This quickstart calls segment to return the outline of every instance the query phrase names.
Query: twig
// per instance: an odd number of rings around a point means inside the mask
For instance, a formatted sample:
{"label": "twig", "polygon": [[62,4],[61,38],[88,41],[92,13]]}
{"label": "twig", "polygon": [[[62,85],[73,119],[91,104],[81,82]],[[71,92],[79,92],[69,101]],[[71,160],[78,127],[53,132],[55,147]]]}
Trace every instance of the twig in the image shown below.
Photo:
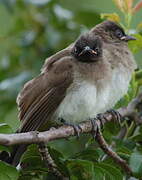
{"label": "twig", "polygon": [[[21,133],[15,134],[0,134],[0,143],[1,145],[10,146],[16,144],[26,144],[39,143],[43,142],[45,143],[58,139],[67,138],[75,135],[74,129],[70,126],[63,126],[56,129],[38,133],[34,131],[32,132]],[[133,117],[136,111],[135,110],[135,109],[140,102],[141,104],[142,98],[142,92],[138,97],[132,100],[127,107],[122,108],[118,109],[118,111],[121,115],[123,117],[128,116],[128,117],[132,116]],[[80,133],[88,133],[92,131],[92,125],[90,121],[86,121],[86,122],[79,124],[82,130]],[[113,120],[113,116],[109,113],[104,113],[105,120],[104,124]]]}
{"label": "twig", "polygon": [[125,116],[129,117],[136,113],[136,109],[139,104],[142,103],[142,93],[141,93],[129,103],[127,107],[122,107],[124,108],[119,109],[120,114],[124,117]]}
{"label": "twig", "polygon": [[49,152],[47,147],[46,147],[45,143],[41,143],[37,146],[39,146],[39,152],[41,153],[42,159],[49,170],[49,171],[57,177],[58,177],[58,179],[64,180],[68,180],[68,178],[64,177],[60,172],[57,167],[57,166],[51,156]]}
{"label": "twig", "polygon": [[[43,143],[47,143],[50,141],[56,140],[59,139],[67,138],[76,134],[74,131],[74,128],[70,126],[62,126],[57,129],[53,129],[48,131],[37,133],[36,131],[23,133],[11,134],[0,134],[0,144],[2,145],[9,146],[17,144],[31,144],[35,143],[38,144]],[[100,131],[97,133],[96,134],[96,138],[97,140],[104,152],[114,159],[114,161],[118,163],[124,170],[130,174],[132,173],[130,169],[124,160],[119,157],[116,153],[111,150],[105,141]],[[123,117],[128,116],[129,117],[136,117],[136,113],[135,109],[137,108],[138,104],[140,104],[142,100],[142,94],[141,94],[131,102],[127,107],[119,109],[118,111],[121,115]],[[78,125],[82,128],[82,131],[79,133],[90,133],[92,130],[92,125],[91,121],[87,121]],[[113,116],[109,113],[104,113],[103,115],[105,120],[106,121],[102,123],[104,124],[113,120]],[[43,157],[46,160],[50,159],[48,151],[44,147],[43,149],[41,147],[41,152],[42,154],[43,153]],[[56,169],[54,165],[51,162],[53,170],[55,170]],[[61,175],[59,171],[58,173],[59,177]],[[42,152],[42,151],[44,148],[44,151]],[[121,119],[123,120],[125,118]]]}
{"label": "twig", "polygon": [[108,145],[103,137],[101,132],[100,129],[98,129],[96,135],[96,140],[100,146],[103,151],[115,161],[113,162],[115,162],[120,165],[122,169],[124,169],[127,174],[131,175],[132,173],[132,172],[128,165],[127,166],[127,162],[124,160],[113,151],[112,150]]}
{"label": "twig", "polygon": [[[48,131],[43,132],[39,132],[37,133],[36,131],[23,133],[7,134],[0,134],[0,144],[2,145],[9,146],[17,144],[27,144],[40,143],[45,142],[43,143],[48,143],[49,141],[53,141],[59,139],[68,138],[66,137],[74,136],[75,134],[73,127],[69,126],[62,126],[57,129],[52,129]],[[87,133],[91,132],[91,128],[92,128],[90,121],[87,121],[87,122],[80,124],[83,133]]]}

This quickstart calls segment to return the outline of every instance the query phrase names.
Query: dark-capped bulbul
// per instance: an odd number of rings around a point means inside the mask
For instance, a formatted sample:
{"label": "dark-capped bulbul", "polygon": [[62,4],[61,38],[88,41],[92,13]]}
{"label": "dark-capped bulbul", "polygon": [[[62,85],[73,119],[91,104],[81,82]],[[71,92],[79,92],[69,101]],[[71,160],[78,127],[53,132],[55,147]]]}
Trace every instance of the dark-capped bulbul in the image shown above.
{"label": "dark-capped bulbul", "polygon": [[[43,67],[41,74],[37,77],[25,84],[23,89],[18,96],[17,101],[19,108],[19,117],[22,122],[22,124],[18,131],[19,132],[25,132],[37,130],[45,130],[49,128],[49,123],[52,122],[60,123],[58,119],[64,119],[67,123],[76,124],[89,118],[94,118],[98,113],[102,113],[112,108],[121,97],[127,92],[132,73],[136,67],[136,65],[133,57],[127,46],[127,41],[134,40],[134,38],[125,34],[122,28],[114,22],[106,21],[97,26],[87,33],[83,35],[73,44],[64,50],[49,58],[48,58]],[[9,162],[14,165],[18,165],[22,153],[26,149],[18,147],[12,155]]]}

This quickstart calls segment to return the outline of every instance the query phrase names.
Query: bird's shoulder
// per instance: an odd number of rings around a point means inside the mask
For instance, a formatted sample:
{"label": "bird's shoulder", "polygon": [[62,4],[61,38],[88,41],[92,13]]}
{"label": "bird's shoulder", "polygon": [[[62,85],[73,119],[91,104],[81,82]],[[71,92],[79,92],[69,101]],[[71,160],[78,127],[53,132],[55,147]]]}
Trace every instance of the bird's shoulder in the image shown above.
{"label": "bird's shoulder", "polygon": [[63,57],[70,56],[71,55],[71,51],[73,46],[73,44],[70,45],[66,48],[58,52],[51,56],[46,59],[44,64],[41,70],[41,72],[46,72],[52,64],[53,64],[57,61],[61,60]]}
{"label": "bird's shoulder", "polygon": [[72,82],[73,80],[72,72],[73,68],[72,57],[70,56],[66,56],[57,60],[53,60],[50,62],[48,62],[46,70],[42,71],[42,72],[40,75],[26,83],[23,88],[19,94],[17,98],[17,102],[19,109],[19,118],[22,120],[24,116],[24,115],[28,110],[32,104],[36,103],[35,102],[38,98],[40,99],[46,95],[48,94],[50,100],[52,96],[52,100],[53,99],[52,95],[49,95],[54,91],[55,91],[62,95],[64,95],[66,91],[66,90]]}

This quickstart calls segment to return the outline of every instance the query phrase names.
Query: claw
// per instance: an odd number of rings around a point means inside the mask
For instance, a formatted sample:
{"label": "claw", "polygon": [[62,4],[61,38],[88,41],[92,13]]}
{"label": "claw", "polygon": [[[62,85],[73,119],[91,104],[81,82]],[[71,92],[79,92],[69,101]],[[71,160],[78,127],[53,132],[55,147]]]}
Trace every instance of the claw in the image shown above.
{"label": "claw", "polygon": [[96,134],[99,132],[97,131],[101,129],[101,123],[100,119],[94,118],[92,119],[90,119],[92,126],[92,132],[93,138],[96,138]]}
{"label": "claw", "polygon": [[102,113],[98,114],[97,115],[96,117],[99,121],[100,119],[101,129],[103,129],[104,124],[107,120],[105,116],[103,115],[105,114],[100,114]]}
{"label": "claw", "polygon": [[111,109],[112,110],[108,110],[107,113],[110,113],[114,118],[115,121],[116,119],[117,124],[118,122],[120,126],[122,118],[122,117],[120,113],[118,111]]}
{"label": "claw", "polygon": [[[92,126],[92,133],[94,138],[95,138],[97,133],[98,133],[98,131],[102,129],[104,125],[104,123],[108,121],[104,115],[105,114],[101,114],[101,113],[97,115],[96,118],[90,119]],[[112,110],[108,110],[107,113],[111,113],[114,118],[117,122],[119,122],[120,125],[122,117],[121,115],[118,111]]]}
{"label": "claw", "polygon": [[69,123],[68,123],[62,118],[58,118],[59,122],[60,121],[65,125],[73,127],[74,130],[77,137],[78,139],[80,135],[80,132],[82,132],[82,130],[81,126]]}
{"label": "claw", "polygon": [[82,132],[82,128],[78,125],[68,124],[68,125],[73,127],[76,135],[78,139],[80,136],[80,132]]}

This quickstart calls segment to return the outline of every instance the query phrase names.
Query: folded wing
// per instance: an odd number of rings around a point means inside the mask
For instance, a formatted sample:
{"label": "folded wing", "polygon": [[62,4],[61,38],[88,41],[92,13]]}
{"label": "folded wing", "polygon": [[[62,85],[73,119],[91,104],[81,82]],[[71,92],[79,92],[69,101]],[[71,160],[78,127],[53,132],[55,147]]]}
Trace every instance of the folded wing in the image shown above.
{"label": "folded wing", "polygon": [[73,71],[72,57],[68,56],[67,56],[57,60],[52,60],[48,62],[47,61],[47,66],[45,71],[37,77],[26,83],[23,89],[20,93],[17,98],[17,103],[19,107],[19,117],[22,122],[22,124],[19,130],[19,132],[25,132],[32,131],[36,130],[46,123],[48,121],[49,121],[56,110],[65,96],[67,88],[70,86],[73,81],[72,71]]}

